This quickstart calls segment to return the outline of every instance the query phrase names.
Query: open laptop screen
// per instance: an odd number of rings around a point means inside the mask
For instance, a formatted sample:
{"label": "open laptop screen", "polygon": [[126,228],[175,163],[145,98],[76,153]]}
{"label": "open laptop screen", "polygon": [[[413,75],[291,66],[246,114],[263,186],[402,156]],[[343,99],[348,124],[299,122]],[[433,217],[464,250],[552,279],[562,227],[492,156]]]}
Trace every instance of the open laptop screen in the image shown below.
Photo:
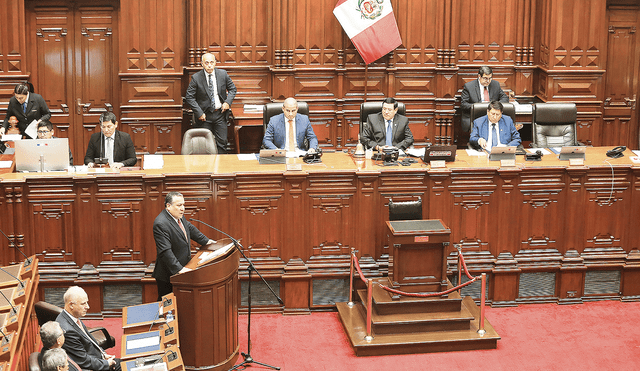
{"label": "open laptop screen", "polygon": [[[20,140],[15,142],[15,151],[16,171],[59,171],[66,170],[69,166],[69,153],[68,138],[57,138],[53,139]],[[41,166],[41,157],[44,163]]]}

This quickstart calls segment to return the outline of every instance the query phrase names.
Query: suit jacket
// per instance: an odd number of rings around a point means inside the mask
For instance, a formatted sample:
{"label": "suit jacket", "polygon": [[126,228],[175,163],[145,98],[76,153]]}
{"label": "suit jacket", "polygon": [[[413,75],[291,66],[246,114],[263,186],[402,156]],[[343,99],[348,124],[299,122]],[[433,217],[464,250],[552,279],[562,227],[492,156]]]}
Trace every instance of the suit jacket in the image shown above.
{"label": "suit jacket", "polygon": [[191,239],[204,246],[210,240],[194,226],[183,217],[181,220],[189,238],[187,239],[177,223],[165,208],[156,218],[153,224],[153,232],[156,245],[157,257],[154,269],[152,276],[160,281],[166,282],[170,282],[170,276],[176,274],[188,263],[191,258],[190,243]]}
{"label": "suit jacket", "polygon": [[[363,131],[363,135],[361,139],[362,144],[369,148],[375,148],[376,145],[383,146],[386,144],[386,131],[385,122],[382,113],[368,115],[367,124]],[[408,117],[396,113],[393,119],[393,127],[392,132],[393,136],[392,141],[392,145],[401,149],[404,150],[413,144],[414,141],[412,133],[408,125]]]}
{"label": "suit jacket", "polygon": [[[520,135],[511,118],[508,116],[503,115],[498,123],[498,133],[501,144],[504,144],[508,146],[519,146],[521,143]],[[469,143],[476,148],[479,147],[478,143],[478,139],[481,138],[488,140],[489,132],[489,123],[488,116],[485,115],[475,120],[474,121],[472,130],[470,136]]]}
{"label": "suit jacket", "polygon": [[72,359],[84,370],[105,371],[109,371],[109,362],[102,358],[102,350],[96,346],[93,342],[97,343],[96,339],[89,333],[84,323],[82,324],[85,330],[86,334],[82,332],[74,322],[70,315],[66,311],[62,311],[57,317],[56,320],[64,331],[65,340],[62,347],[67,353],[68,357]]}
{"label": "suit jacket", "polygon": [[[202,69],[193,75],[187,89],[186,96],[186,101],[193,111],[196,118],[200,117],[204,113],[213,113],[214,109],[213,104],[214,97],[210,95],[208,85],[206,72]],[[225,70],[216,68],[214,69],[217,91],[221,104],[225,102],[231,105],[237,91],[233,82]]]}
{"label": "suit jacket", "polygon": [[[268,149],[284,148],[286,140],[286,130],[284,113],[271,117],[263,139],[263,145]],[[295,118],[296,134],[296,141],[300,150],[307,150],[310,148],[318,148],[318,141],[308,117],[308,116],[297,113]],[[308,138],[308,145],[304,147],[304,139]]]}
{"label": "suit jacket", "polygon": [[[114,162],[122,162],[126,166],[134,166],[137,161],[135,149],[133,142],[129,134],[116,130],[114,142]],[[96,132],[90,138],[87,150],[84,160],[85,165],[95,161],[93,159],[100,157],[104,157],[105,146],[104,143],[104,137],[101,131]]]}
{"label": "suit jacket", "polygon": [[[482,102],[482,93],[479,86],[478,79],[463,84],[465,85],[461,94],[462,128],[467,133],[470,129],[470,111],[472,104]],[[488,87],[490,101],[496,100],[505,103],[509,101],[508,97],[501,88],[498,81],[492,80]]]}
{"label": "suit jacket", "polygon": [[[41,371],[42,369],[42,362],[44,354],[50,348],[45,348],[43,347],[38,355],[38,366],[39,364]],[[72,362],[68,360],[70,359],[68,355],[67,356],[69,368],[69,371],[82,371],[75,366],[75,361]]]}
{"label": "suit jacket", "polygon": [[10,98],[9,104],[7,110],[7,114],[4,120],[3,124],[5,131],[9,129],[9,118],[14,115],[18,121],[18,127],[21,134],[26,135],[24,131],[29,124],[34,120],[43,119],[49,120],[51,118],[51,114],[47,105],[41,95],[33,93],[29,93],[26,110],[26,115],[23,111],[22,105],[17,100],[15,96]]}

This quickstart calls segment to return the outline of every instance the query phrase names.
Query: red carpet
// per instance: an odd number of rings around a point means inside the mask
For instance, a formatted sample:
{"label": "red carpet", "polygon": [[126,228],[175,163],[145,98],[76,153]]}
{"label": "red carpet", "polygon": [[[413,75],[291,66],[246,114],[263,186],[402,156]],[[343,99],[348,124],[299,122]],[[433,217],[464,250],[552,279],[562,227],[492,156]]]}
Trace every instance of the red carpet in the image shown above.
{"label": "red carpet", "polygon": [[[640,327],[637,323],[637,317],[640,312],[640,303],[623,303],[615,301],[603,301],[579,305],[561,306],[554,304],[526,305],[515,308],[487,308],[487,318],[501,336],[497,349],[490,350],[374,357],[356,357],[348,342],[336,313],[316,313],[305,316],[284,316],[277,314],[253,314],[251,331],[253,348],[251,354],[254,360],[276,366],[286,371],[297,370],[503,370],[636,370],[640,365]],[[105,326],[117,338],[117,347],[120,347],[121,323],[120,318],[86,322],[92,326]],[[240,352],[247,352],[246,326],[247,316],[242,315],[239,320]],[[266,368],[253,364],[247,370],[266,370]]]}

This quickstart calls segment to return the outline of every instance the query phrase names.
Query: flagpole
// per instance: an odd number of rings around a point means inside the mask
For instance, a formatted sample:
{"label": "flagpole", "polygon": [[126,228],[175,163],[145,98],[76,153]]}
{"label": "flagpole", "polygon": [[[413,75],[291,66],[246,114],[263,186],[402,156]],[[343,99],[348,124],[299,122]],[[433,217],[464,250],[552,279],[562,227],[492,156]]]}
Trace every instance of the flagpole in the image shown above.
{"label": "flagpole", "polygon": [[368,64],[365,64],[365,68],[364,83],[364,102],[368,101],[367,100],[368,82]]}

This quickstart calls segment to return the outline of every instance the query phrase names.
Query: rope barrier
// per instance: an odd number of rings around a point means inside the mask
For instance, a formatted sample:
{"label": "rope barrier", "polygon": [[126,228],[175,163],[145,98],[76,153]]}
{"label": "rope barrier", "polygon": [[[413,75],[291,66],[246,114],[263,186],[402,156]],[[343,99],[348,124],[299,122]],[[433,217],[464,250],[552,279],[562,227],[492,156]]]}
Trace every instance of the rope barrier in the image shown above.
{"label": "rope barrier", "polygon": [[[386,291],[399,295],[413,297],[432,297],[445,295],[458,290],[469,285],[474,282],[481,278],[481,276],[474,277],[470,275],[463,256],[460,250],[458,255],[459,255],[462,266],[467,277],[469,281],[446,290],[445,291],[421,294],[422,293],[411,293],[398,290],[389,287],[379,283],[377,283],[380,287]],[[354,253],[352,253],[352,258],[357,271],[361,280],[362,280],[366,285],[367,281],[365,277],[360,268],[359,263]]]}

